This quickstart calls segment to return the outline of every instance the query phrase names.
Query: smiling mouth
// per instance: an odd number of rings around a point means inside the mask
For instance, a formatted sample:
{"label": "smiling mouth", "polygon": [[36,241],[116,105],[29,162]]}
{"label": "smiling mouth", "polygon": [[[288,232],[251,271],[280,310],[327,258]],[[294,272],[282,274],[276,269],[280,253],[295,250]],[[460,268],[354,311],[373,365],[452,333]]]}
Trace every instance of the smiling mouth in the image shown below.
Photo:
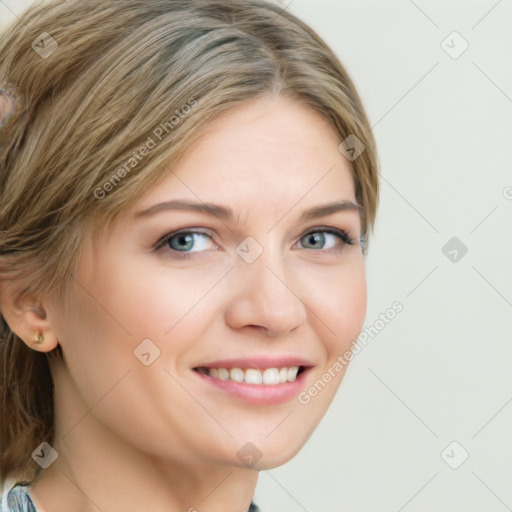
{"label": "smiling mouth", "polygon": [[248,384],[257,385],[276,385],[294,382],[301,373],[306,370],[304,366],[293,366],[289,367],[259,369],[251,368],[244,369],[237,367],[230,368],[196,367],[194,370],[213,379],[223,381],[231,381]]}

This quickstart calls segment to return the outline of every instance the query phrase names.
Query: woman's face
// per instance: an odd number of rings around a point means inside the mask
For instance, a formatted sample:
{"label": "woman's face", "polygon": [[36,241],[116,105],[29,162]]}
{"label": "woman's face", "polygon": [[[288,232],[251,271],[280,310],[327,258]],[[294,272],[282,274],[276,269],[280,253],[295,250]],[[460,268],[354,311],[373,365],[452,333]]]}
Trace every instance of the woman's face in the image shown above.
{"label": "woman's face", "polygon": [[[85,435],[93,429],[113,432],[121,440],[162,461],[204,462],[267,468],[283,464],[300,449],[324,415],[340,383],[345,369],[339,362],[361,330],[366,312],[366,287],[364,261],[359,243],[360,220],[357,208],[350,164],[337,148],[341,141],[323,119],[303,105],[283,99],[249,102],[218,119],[161,182],[129,209],[103,238],[88,241],[84,249],[71,299],[50,310],[50,318],[63,350],[65,365],[55,378],[64,408],[58,411],[63,433],[73,427],[73,435]],[[315,214],[315,209],[336,203],[346,206]]]}

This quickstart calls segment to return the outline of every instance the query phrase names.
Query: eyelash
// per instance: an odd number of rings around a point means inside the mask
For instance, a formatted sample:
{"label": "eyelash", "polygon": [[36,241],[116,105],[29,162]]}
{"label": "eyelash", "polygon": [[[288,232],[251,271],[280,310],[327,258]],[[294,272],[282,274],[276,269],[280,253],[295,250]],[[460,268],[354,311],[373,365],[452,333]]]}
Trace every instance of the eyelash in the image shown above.
{"label": "eyelash", "polygon": [[[170,233],[160,239],[155,246],[155,250],[165,249],[175,254],[176,257],[185,259],[191,257],[195,252],[187,252],[177,251],[166,246],[171,239],[179,235],[196,234],[200,234],[208,236],[213,242],[213,234],[210,230],[192,229],[188,228]],[[324,226],[318,226],[306,231],[299,239],[299,241],[303,238],[314,233],[326,233],[336,235],[345,244],[350,245],[354,245],[354,239],[345,231],[340,229]],[[333,252],[339,249],[310,249],[314,251]]]}

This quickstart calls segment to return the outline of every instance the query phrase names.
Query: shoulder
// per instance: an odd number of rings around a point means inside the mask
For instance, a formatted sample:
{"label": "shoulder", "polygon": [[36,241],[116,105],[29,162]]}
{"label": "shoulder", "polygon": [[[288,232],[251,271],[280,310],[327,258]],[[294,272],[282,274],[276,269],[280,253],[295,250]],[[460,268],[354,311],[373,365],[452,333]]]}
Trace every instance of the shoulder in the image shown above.
{"label": "shoulder", "polygon": [[38,512],[29,494],[29,483],[24,482],[17,483],[4,495],[0,504],[0,512]]}

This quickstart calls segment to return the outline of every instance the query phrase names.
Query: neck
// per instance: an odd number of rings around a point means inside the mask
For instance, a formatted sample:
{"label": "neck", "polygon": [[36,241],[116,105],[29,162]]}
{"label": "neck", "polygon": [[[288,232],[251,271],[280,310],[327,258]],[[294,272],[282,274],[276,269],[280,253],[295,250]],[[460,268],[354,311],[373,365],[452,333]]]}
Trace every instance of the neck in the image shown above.
{"label": "neck", "polygon": [[50,467],[42,471],[31,487],[31,495],[39,512],[70,510],[77,512],[137,512],[148,510],[155,512],[212,512],[220,510],[224,512],[248,512],[257,482],[258,471],[248,468],[225,464],[218,461],[197,458],[176,446],[176,451],[168,448],[174,443],[171,435],[165,453],[176,452],[177,457],[163,459],[157,449],[143,450],[111,431],[93,415],[93,411],[77,407],[76,395],[56,393],[55,422],[56,435],[52,446],[58,453],[58,457]]}

